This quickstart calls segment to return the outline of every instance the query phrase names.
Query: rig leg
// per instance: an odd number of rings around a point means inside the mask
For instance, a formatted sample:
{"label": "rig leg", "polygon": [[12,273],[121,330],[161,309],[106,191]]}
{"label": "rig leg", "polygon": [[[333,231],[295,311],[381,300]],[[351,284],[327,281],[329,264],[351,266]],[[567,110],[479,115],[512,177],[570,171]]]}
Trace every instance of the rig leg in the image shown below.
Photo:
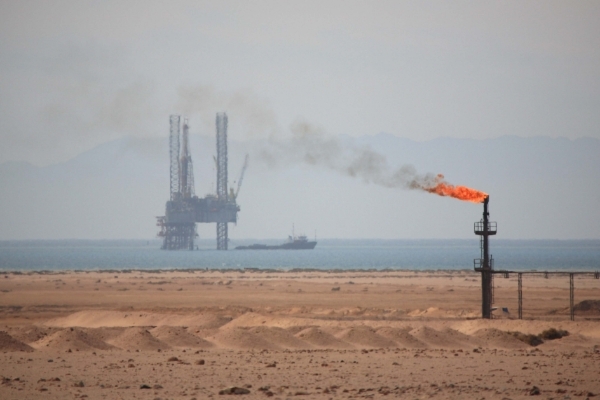
{"label": "rig leg", "polygon": [[[217,198],[222,201],[227,201],[229,195],[227,186],[228,182],[228,160],[227,137],[228,118],[226,113],[217,113],[216,121],[217,137],[216,135],[217,145],[217,155],[216,159],[217,163]],[[227,250],[228,242],[228,226],[226,221],[222,220],[217,223],[217,250]]]}
{"label": "rig leg", "polygon": [[227,250],[228,248],[228,224],[225,222],[218,222],[217,225],[217,250]]}
{"label": "rig leg", "polygon": [[190,224],[167,224],[166,226],[164,239],[162,249],[167,250],[194,250],[194,241],[196,234],[196,227],[194,222]]}

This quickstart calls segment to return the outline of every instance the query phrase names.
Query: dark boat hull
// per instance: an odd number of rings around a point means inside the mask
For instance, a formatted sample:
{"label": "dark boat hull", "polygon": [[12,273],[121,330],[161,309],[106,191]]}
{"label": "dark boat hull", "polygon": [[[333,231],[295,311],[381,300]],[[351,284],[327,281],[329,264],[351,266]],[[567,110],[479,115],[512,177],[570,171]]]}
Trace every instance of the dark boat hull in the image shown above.
{"label": "dark boat hull", "polygon": [[286,243],[279,246],[274,246],[280,249],[293,250],[310,249],[314,249],[317,243],[316,241],[311,241],[313,242],[300,242]]}
{"label": "dark boat hull", "polygon": [[234,249],[237,250],[281,250],[279,249],[288,250],[297,250],[314,249],[317,243],[315,240],[311,242],[299,242],[285,243],[281,245],[274,245],[274,246],[259,244],[255,244],[248,246],[239,246]]}

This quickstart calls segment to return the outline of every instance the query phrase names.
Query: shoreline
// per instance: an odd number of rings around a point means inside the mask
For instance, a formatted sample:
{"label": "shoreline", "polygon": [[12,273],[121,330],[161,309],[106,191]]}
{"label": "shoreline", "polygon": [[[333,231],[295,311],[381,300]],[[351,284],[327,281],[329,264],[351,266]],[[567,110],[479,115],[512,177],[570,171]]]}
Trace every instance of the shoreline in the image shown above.
{"label": "shoreline", "polygon": [[[368,269],[360,268],[353,269],[343,268],[260,268],[255,267],[237,268],[191,268],[162,268],[150,269],[132,268],[108,269],[0,269],[0,275],[44,275],[78,273],[161,273],[179,272],[200,273],[204,272],[209,273],[215,272],[228,273],[322,273],[330,274],[333,273],[391,273],[395,272],[418,273],[467,273],[472,272],[478,275],[480,274],[471,268],[454,269],[440,268],[423,269],[397,268]],[[580,273],[589,274],[600,272],[600,269],[591,268],[567,269],[495,269],[496,273],[509,272],[507,273],[542,274],[547,272],[553,274],[568,274],[572,273],[576,274]]]}

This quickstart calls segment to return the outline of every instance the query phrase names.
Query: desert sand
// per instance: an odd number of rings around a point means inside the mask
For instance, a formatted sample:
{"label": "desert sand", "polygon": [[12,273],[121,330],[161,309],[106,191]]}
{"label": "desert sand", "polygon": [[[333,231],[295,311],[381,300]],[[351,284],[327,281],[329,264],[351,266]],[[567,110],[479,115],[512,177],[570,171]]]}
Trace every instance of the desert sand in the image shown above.
{"label": "desert sand", "polygon": [[[204,399],[239,394],[243,398],[313,398],[317,399],[360,398],[516,399],[534,397],[559,399],[600,397],[600,281],[591,277],[576,277],[575,285],[576,319],[569,321],[569,281],[564,277],[526,276],[523,280],[524,320],[517,319],[517,277],[495,278],[494,320],[480,320],[480,277],[472,271],[311,271],[197,270],[189,271],[94,271],[8,273],[0,274],[0,399],[42,398],[47,399]],[[569,334],[534,346],[530,338],[552,328]]]}

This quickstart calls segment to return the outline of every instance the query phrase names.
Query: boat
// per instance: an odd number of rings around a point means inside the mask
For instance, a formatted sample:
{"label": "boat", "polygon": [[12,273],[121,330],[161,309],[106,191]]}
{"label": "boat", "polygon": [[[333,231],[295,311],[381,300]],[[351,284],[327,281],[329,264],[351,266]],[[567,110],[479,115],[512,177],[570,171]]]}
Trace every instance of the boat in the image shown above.
{"label": "boat", "polygon": [[314,249],[317,243],[316,241],[309,241],[306,235],[301,235],[297,236],[292,233],[292,235],[288,237],[288,241],[280,245],[275,245],[255,244],[247,246],[239,246],[235,247],[235,250],[279,250],[277,249],[291,250]]}
{"label": "boat", "polygon": [[308,241],[307,236],[303,235],[298,236],[289,236],[287,242],[279,246],[274,246],[283,249],[314,249],[317,243],[316,241]]}

